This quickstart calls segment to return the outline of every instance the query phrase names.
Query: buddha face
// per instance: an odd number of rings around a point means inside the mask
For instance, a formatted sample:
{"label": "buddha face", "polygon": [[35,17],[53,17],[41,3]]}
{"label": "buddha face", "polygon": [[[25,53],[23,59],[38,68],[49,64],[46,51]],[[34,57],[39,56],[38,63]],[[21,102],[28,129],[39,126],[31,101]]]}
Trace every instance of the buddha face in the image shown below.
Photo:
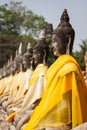
{"label": "buddha face", "polygon": [[53,50],[55,56],[61,55],[60,54],[60,46],[61,46],[60,42],[61,44],[60,40],[56,34],[55,33],[52,37],[52,44],[51,42]]}
{"label": "buddha face", "polygon": [[15,60],[11,63],[10,69],[12,74],[14,74],[16,72],[17,64]]}
{"label": "buddha face", "polygon": [[42,51],[37,51],[35,48],[33,51],[33,55],[34,63],[36,64],[43,63],[43,51],[41,52]]}
{"label": "buddha face", "polygon": [[55,56],[58,56],[62,54],[66,54],[67,41],[65,35],[61,34],[63,35],[60,34],[60,36],[55,34],[53,34],[52,39],[52,45],[53,51]]}
{"label": "buddha face", "polygon": [[26,58],[23,58],[23,62],[22,63],[24,71],[25,70],[27,69],[28,65]]}
{"label": "buddha face", "polygon": [[30,68],[32,57],[25,58],[24,56],[22,64],[23,65],[23,69],[24,71],[28,69],[29,68]]}

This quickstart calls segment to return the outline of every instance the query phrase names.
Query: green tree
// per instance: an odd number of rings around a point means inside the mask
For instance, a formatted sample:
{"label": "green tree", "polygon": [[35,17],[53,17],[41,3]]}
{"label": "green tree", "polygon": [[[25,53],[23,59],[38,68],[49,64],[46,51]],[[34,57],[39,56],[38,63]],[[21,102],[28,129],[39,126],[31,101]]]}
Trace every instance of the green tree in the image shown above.
{"label": "green tree", "polygon": [[46,24],[44,23],[46,23],[44,18],[43,16],[39,16],[35,14],[30,10],[26,9],[23,5],[22,7],[22,3],[20,2],[10,2],[9,6],[8,4],[6,4],[2,6],[0,6],[0,21],[1,33],[3,33],[17,35],[21,36],[22,35],[27,35],[32,34],[33,38],[36,38],[41,30],[44,29],[44,28]]}
{"label": "green tree", "polygon": [[[3,54],[2,55],[0,51],[0,58],[1,56],[0,60],[3,59],[1,60],[6,59],[2,62],[4,63],[4,61],[6,61],[10,55],[13,55],[13,51],[15,54],[15,51],[18,47],[20,42],[21,42],[25,43],[22,45],[26,46],[28,42],[31,42],[33,47],[37,39],[38,35],[40,32],[40,31],[44,29],[46,24],[45,20],[43,16],[39,16],[36,14],[35,14],[30,10],[26,9],[26,7],[22,6],[22,2],[15,2],[11,1],[10,4],[5,4],[1,6],[0,7],[0,46],[2,51],[3,49]],[[7,49],[9,49],[9,51],[4,51],[6,46]],[[5,58],[2,58],[4,53],[4,55]],[[8,45],[9,47],[9,48],[7,47]],[[9,54],[6,53],[9,52]],[[9,56],[7,56],[8,54]]]}
{"label": "green tree", "polygon": [[78,62],[82,70],[86,70],[85,69],[84,56],[87,49],[87,38],[86,40],[82,40],[82,44],[79,45],[80,49],[80,51],[77,51],[73,53],[73,55],[76,59]]}

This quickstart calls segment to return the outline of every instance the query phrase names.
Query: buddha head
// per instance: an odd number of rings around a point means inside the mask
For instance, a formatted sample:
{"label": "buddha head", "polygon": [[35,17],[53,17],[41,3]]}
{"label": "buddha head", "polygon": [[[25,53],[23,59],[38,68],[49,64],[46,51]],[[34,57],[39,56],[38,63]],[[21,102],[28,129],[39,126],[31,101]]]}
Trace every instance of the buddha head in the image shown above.
{"label": "buddha head", "polygon": [[71,55],[72,53],[74,38],[75,34],[74,30],[69,22],[69,17],[67,13],[67,12],[66,8],[61,16],[60,22],[56,29],[53,30],[52,39],[52,44],[54,55],[59,56],[57,55],[66,54]]}
{"label": "buddha head", "polygon": [[3,69],[1,67],[0,72],[0,81],[3,77],[3,75],[2,75],[3,73]]}
{"label": "buddha head", "polygon": [[31,43],[28,43],[27,50],[24,54],[23,57],[22,66],[23,64],[23,71],[25,71],[29,68],[32,69],[33,68],[32,65],[32,60],[33,60],[32,56],[33,52],[32,53]]}
{"label": "buddha head", "polygon": [[8,76],[12,74],[12,68],[11,70],[13,60],[11,55],[9,60],[8,58],[8,61],[6,67],[7,76]]}
{"label": "buddha head", "polygon": [[47,64],[48,51],[49,49],[47,44],[45,40],[45,35],[44,31],[41,31],[41,32],[38,39],[37,44],[34,46],[33,51],[33,56],[34,62],[36,65],[41,63],[46,64]]}
{"label": "buddha head", "polygon": [[13,76],[17,71],[17,62],[14,60],[11,62],[9,68],[10,66],[10,71]]}
{"label": "buddha head", "polygon": [[22,51],[22,43],[20,43],[19,48],[19,49],[16,53],[16,55],[14,61],[14,69],[16,67],[17,68],[17,72],[23,71],[22,70],[22,62],[23,58]]}
{"label": "buddha head", "polygon": [[3,78],[6,77],[7,74],[6,69],[6,65],[4,65],[2,71],[3,69],[2,74]]}

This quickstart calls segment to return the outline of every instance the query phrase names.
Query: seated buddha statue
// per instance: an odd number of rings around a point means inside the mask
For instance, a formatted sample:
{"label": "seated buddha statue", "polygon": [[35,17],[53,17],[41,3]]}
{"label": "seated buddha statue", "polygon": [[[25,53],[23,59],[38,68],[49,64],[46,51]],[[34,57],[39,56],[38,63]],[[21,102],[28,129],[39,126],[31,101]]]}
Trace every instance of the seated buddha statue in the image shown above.
{"label": "seated buddha statue", "polygon": [[44,93],[42,98],[40,102],[36,108],[34,110],[29,120],[22,128],[22,130],[40,130],[44,129],[49,130],[59,130],[64,129],[68,130],[77,126],[85,122],[87,122],[87,91],[86,87],[82,73],[81,69],[79,65],[72,55],[71,57],[74,39],[74,30],[69,22],[69,17],[66,9],[65,9],[61,17],[61,20],[59,24],[56,29],[53,30],[52,39],[52,43],[53,51],[54,55],[58,57],[56,61],[50,66],[46,74],[46,84]]}

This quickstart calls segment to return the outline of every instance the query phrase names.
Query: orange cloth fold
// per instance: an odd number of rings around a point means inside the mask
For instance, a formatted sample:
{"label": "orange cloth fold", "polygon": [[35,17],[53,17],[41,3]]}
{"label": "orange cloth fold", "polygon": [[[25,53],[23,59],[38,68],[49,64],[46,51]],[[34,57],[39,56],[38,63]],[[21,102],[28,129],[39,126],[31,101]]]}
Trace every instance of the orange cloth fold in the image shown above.
{"label": "orange cloth fold", "polygon": [[18,112],[13,112],[13,113],[9,115],[6,119],[6,121],[11,122],[12,122],[12,121],[14,117],[17,113]]}

